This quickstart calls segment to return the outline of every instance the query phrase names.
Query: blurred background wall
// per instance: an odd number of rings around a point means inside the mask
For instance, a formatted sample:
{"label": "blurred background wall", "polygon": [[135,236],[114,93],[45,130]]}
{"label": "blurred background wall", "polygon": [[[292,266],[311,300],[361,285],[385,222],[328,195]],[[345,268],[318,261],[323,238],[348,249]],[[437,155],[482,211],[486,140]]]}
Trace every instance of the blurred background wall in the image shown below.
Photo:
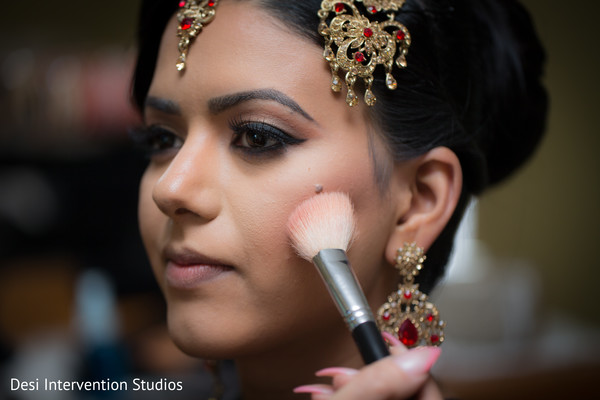
{"label": "blurred background wall", "polygon": [[536,267],[544,285],[544,306],[561,310],[589,324],[600,326],[599,302],[595,297],[600,279],[600,259],[596,253],[600,239],[600,120],[598,94],[600,90],[600,53],[595,50],[595,16],[600,10],[599,3],[587,0],[575,0],[568,4],[554,1],[524,0],[523,2],[532,12],[542,40],[546,46],[548,54],[546,80],[551,96],[551,108],[547,135],[537,155],[521,173],[509,182],[483,198],[481,202],[481,236],[497,255],[520,257],[530,260]]}
{"label": "blurred background wall", "polygon": [[[137,181],[146,161],[132,149],[126,132],[138,119],[126,101],[133,62],[138,1],[73,2],[32,0],[26,3],[4,2],[0,16],[0,358],[3,368],[0,399],[6,391],[7,378],[50,359],[51,366],[64,365],[63,376],[92,376],[108,369],[113,376],[134,373],[155,376],[190,376],[189,397],[201,398],[202,386],[195,378],[200,366],[173,349],[163,328],[164,309],[143,254],[136,227]],[[600,91],[600,58],[595,45],[596,16],[600,6],[590,0],[575,0],[569,3],[543,0],[522,0],[532,13],[548,54],[546,80],[552,101],[547,135],[532,161],[517,175],[479,200],[447,282],[439,288],[438,300],[449,322],[445,358],[438,371],[449,387],[464,398],[502,398],[508,392],[514,398],[533,398],[525,388],[550,387],[544,398],[591,398],[590,377],[598,373],[600,314],[595,294],[600,280],[600,263],[595,253],[600,235],[600,156],[600,115],[597,96]],[[92,312],[103,320],[105,344],[94,333],[94,322],[84,317]],[[115,356],[100,362],[91,343]],[[573,396],[573,387],[584,388],[581,397]],[[563,393],[551,384],[561,381]],[[91,307],[85,293],[93,295]]]}
{"label": "blurred background wall", "polygon": [[[137,115],[129,104],[129,88],[135,54],[135,35],[139,2],[110,0],[98,2],[46,1],[35,0],[25,3],[3,2],[0,17],[0,399],[165,399],[206,398],[211,386],[201,364],[178,351],[168,337],[164,324],[165,308],[144,255],[137,228],[137,186],[146,161],[133,147],[128,135],[129,129],[139,123]],[[38,378],[86,381],[109,379],[116,381],[133,379],[182,381],[186,390],[179,392],[102,392],[98,393],[11,391],[12,380],[33,381]]]}
{"label": "blurred background wall", "polygon": [[471,220],[462,233],[457,253],[446,283],[437,290],[440,306],[447,313],[449,338],[445,351],[446,357],[437,372],[464,398],[494,399],[511,398],[600,398],[600,390],[595,387],[600,353],[600,302],[596,296],[600,279],[600,262],[596,253],[600,236],[600,156],[600,118],[598,96],[600,89],[600,54],[595,51],[595,17],[600,9],[598,3],[586,0],[577,0],[568,3],[542,0],[521,0],[531,12],[547,52],[546,82],[551,100],[547,134],[535,156],[517,175],[482,196],[472,211]]}

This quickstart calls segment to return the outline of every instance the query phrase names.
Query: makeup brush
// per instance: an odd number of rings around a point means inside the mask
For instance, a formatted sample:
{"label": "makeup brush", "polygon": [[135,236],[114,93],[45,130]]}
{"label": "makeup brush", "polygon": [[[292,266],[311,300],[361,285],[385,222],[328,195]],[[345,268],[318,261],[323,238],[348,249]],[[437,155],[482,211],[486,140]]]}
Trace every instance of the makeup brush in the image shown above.
{"label": "makeup brush", "polygon": [[288,231],[295,249],[301,257],[314,263],[346,324],[350,330],[365,363],[371,363],[390,354],[375,321],[373,314],[361,289],[347,257],[346,252],[354,236],[355,223],[352,203],[345,193],[330,192],[314,196],[301,203],[288,219]]}

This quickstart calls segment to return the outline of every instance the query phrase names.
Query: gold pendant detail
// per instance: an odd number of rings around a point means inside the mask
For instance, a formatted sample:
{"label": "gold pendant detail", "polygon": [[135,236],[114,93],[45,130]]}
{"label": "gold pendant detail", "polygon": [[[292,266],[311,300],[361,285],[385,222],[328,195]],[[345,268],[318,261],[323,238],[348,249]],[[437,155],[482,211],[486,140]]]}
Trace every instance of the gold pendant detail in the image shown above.
{"label": "gold pendant detail", "polygon": [[178,71],[182,71],[185,69],[187,56],[191,42],[202,30],[202,28],[214,19],[217,5],[219,0],[203,0],[199,1],[193,0],[181,0],[179,3],[179,9],[177,13],[178,26],[177,31],[177,35],[179,38],[179,42],[178,46],[179,54],[178,60],[176,66]]}
{"label": "gold pendant detail", "polygon": [[[377,65],[383,65],[386,71],[386,86],[391,90],[396,89],[397,84],[391,73],[394,64],[400,68],[406,67],[406,55],[411,42],[410,34],[405,26],[399,22],[395,21],[396,12],[403,6],[405,0],[347,0],[337,1],[323,0],[318,14],[320,18],[319,33],[325,38],[325,47],[323,55],[330,65],[332,76],[332,90],[337,92],[341,90],[341,85],[338,70],[346,70],[345,81],[348,91],[346,101],[351,106],[358,104],[358,98],[354,91],[354,85],[357,78],[363,78],[365,85],[364,102],[371,107],[376,103],[376,98],[371,89],[373,81],[373,73]],[[363,15],[355,3],[362,3],[368,17]],[[384,16],[383,21],[376,20],[380,15]],[[333,12],[333,18],[327,22]]]}

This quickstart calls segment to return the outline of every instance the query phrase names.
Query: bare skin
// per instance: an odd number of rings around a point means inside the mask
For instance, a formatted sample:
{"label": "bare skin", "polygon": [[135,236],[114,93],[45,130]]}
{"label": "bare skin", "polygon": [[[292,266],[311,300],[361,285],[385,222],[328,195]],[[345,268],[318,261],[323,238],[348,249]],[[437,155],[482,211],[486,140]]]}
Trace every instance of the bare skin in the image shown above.
{"label": "bare skin", "polygon": [[[394,251],[406,241],[417,240],[423,247],[429,247],[451,214],[460,188],[460,168],[453,154],[446,149],[390,167],[394,171],[384,192],[376,185],[373,153],[380,164],[393,162],[369,124],[364,108],[349,108],[341,96],[330,91],[330,74],[318,47],[280,26],[278,22],[251,3],[222,2],[217,15],[192,44],[184,74],[176,70],[177,49],[176,20],[172,18],[163,35],[157,66],[144,113],[145,123],[154,133],[156,150],[141,182],[139,211],[141,234],[154,271],[168,304],[168,326],[175,343],[186,352],[199,357],[236,359],[245,400],[297,399],[291,388],[315,381],[314,373],[324,367],[341,366],[358,369],[364,366],[350,336],[313,267],[295,254],[286,235],[286,220],[298,204],[314,194],[317,183],[325,191],[347,192],[354,203],[359,237],[348,253],[367,297],[375,309],[395,286]],[[424,379],[414,390],[421,390],[428,374],[423,372]]]}

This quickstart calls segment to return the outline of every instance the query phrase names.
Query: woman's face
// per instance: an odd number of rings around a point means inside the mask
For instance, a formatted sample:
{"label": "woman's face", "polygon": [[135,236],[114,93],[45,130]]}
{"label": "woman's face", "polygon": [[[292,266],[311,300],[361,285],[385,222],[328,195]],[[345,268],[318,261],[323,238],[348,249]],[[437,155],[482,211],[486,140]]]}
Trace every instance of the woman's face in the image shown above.
{"label": "woman's face", "polygon": [[376,184],[374,158],[384,168],[392,163],[378,138],[370,133],[363,106],[348,108],[343,96],[330,91],[330,71],[322,56],[322,49],[283,27],[281,23],[250,3],[222,2],[214,19],[192,43],[184,73],[176,71],[177,50],[176,21],[172,18],[163,35],[158,61],[144,113],[152,143],[157,148],[141,182],[139,212],[142,235],[156,278],[168,302],[168,326],[175,341],[188,353],[206,357],[235,357],[272,350],[300,339],[310,344],[345,328],[314,267],[294,254],[285,230],[288,217],[299,203],[315,194],[315,187],[348,193],[355,205],[358,237],[348,255],[368,297],[376,307],[389,288],[393,269],[383,261],[386,242],[396,222],[395,206]]}

